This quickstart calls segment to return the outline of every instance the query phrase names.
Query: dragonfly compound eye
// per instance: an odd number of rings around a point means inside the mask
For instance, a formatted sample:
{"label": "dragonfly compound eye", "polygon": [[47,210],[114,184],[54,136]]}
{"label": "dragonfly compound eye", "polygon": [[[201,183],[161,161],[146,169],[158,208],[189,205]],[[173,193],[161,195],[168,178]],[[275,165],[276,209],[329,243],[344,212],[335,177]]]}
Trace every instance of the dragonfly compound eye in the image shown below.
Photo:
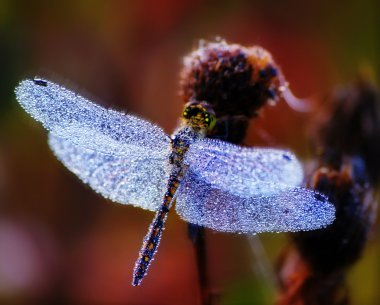
{"label": "dragonfly compound eye", "polygon": [[185,120],[193,127],[205,129],[210,130],[215,126],[216,120],[215,113],[211,106],[208,103],[204,102],[191,101],[185,105],[185,108],[182,115]]}

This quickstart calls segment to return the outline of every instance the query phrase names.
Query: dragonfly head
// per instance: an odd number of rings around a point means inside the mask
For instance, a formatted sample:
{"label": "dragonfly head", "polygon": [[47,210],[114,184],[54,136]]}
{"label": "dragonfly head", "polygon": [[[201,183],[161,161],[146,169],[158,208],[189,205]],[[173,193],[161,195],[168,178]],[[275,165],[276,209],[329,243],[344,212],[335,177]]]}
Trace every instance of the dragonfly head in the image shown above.
{"label": "dragonfly head", "polygon": [[186,124],[194,128],[199,129],[206,131],[212,130],[216,122],[216,118],[215,113],[211,106],[207,102],[189,101],[185,106],[182,115],[182,117]]}

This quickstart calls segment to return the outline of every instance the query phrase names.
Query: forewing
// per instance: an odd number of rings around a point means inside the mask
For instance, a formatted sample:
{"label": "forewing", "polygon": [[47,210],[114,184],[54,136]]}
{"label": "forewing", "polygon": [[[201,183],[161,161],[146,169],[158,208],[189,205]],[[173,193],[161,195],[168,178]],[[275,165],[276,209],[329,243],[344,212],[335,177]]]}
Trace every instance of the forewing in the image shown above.
{"label": "forewing", "polygon": [[202,139],[192,144],[186,154],[185,161],[191,171],[197,174],[199,178],[209,184],[214,188],[223,190],[241,197],[252,197],[273,195],[282,191],[296,187],[302,182],[303,176],[302,168],[296,157],[289,151],[275,149],[257,148],[246,148],[221,141],[212,139]]}
{"label": "forewing", "polygon": [[149,151],[143,154],[131,151],[127,157],[100,153],[100,152],[87,149],[72,143],[68,140],[58,137],[53,134],[49,134],[49,143],[50,147],[59,160],[70,170],[97,192],[113,201],[125,204],[129,204],[153,211],[157,210],[161,202],[164,195],[167,181],[169,176],[166,159],[149,154]]}
{"label": "forewing", "polygon": [[30,115],[43,124],[43,126],[54,134],[64,139],[68,139],[74,144],[103,153],[121,156],[128,156],[130,151],[141,151],[148,150],[152,154],[161,155],[165,154],[169,146],[170,140],[160,128],[148,122],[131,115],[107,109],[97,105],[69,90],[59,85],[43,79],[23,80],[15,90],[17,99],[22,106]]}
{"label": "forewing", "polygon": [[182,218],[188,222],[213,229],[218,231],[248,233],[298,231],[322,228],[332,223],[335,217],[335,208],[323,195],[304,188],[295,188],[270,196],[250,197],[252,198],[243,197],[215,188],[190,171],[188,171],[182,182],[180,187],[177,192],[176,207],[177,212]]}

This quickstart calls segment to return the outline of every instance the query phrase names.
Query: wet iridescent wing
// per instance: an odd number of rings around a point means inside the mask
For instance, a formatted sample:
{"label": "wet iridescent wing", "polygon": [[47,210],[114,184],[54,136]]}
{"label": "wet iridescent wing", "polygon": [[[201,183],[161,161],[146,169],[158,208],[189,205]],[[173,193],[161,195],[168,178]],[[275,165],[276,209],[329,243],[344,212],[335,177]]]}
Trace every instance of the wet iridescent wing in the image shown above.
{"label": "wet iridescent wing", "polygon": [[49,134],[49,144],[55,155],[66,167],[97,192],[115,202],[132,205],[153,211],[157,210],[161,202],[166,189],[167,181],[169,177],[169,172],[166,166],[167,160],[152,155],[137,153],[132,150],[128,156],[118,156],[101,153],[81,147],[72,143],[68,140],[63,139],[52,134]]}
{"label": "wet iridescent wing", "polygon": [[253,233],[309,230],[323,227],[331,223],[334,218],[335,209],[324,196],[307,189],[297,187],[301,184],[303,177],[302,168],[295,156],[288,151],[271,149],[255,148],[245,148],[221,141],[210,139],[202,139],[192,144],[187,153],[185,160],[188,170],[177,193],[176,202],[176,208],[179,215],[188,222],[211,228],[219,231]]}
{"label": "wet iridescent wing", "polygon": [[247,148],[235,145],[222,141],[211,139],[203,139],[197,141],[191,145],[187,153],[184,161],[190,171],[197,174],[199,178],[209,184],[214,188],[222,190],[238,196],[248,197],[267,196],[273,195],[288,189],[291,189],[301,184],[303,177],[302,167],[296,157],[290,152],[283,150],[260,148]]}
{"label": "wet iridescent wing", "polygon": [[335,217],[335,210],[333,205],[322,195],[303,188],[295,188],[286,190],[275,195],[251,197],[240,196],[215,187],[193,172],[189,170],[183,180],[177,193],[176,206],[177,213],[185,220],[191,223],[210,228],[218,231],[247,233],[276,232],[311,230],[324,227],[332,223]]}
{"label": "wet iridescent wing", "polygon": [[119,156],[128,156],[131,150],[135,152],[139,151],[143,152],[148,150],[152,154],[167,156],[170,139],[159,127],[137,117],[112,110],[106,109],[57,84],[41,79],[23,80],[15,90],[17,99],[23,108],[34,118],[39,121],[53,134],[63,139],[69,139],[73,144],[107,154],[113,154]]}
{"label": "wet iridescent wing", "polygon": [[167,162],[170,151],[170,140],[160,128],[148,122],[131,115],[103,108],[61,86],[42,79],[23,80],[16,89],[16,95],[19,102],[30,115],[40,122],[50,131],[49,142],[50,146],[58,158],[73,172],[100,194],[116,202],[132,204],[150,210],[156,210],[163,196],[168,175],[167,170]]}

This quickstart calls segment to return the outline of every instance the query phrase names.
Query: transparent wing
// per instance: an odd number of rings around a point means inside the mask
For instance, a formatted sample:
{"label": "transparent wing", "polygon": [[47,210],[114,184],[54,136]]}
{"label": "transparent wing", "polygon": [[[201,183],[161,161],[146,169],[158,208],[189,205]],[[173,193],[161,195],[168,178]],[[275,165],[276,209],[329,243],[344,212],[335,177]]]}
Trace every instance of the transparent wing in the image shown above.
{"label": "transparent wing", "polygon": [[176,208],[177,212],[182,218],[188,222],[203,226],[219,231],[248,233],[271,232],[277,232],[311,230],[324,227],[333,222],[335,215],[335,208],[323,195],[304,188],[296,188],[271,196],[252,197],[250,198],[238,196],[213,187],[195,174],[188,170],[177,193],[176,202]]}
{"label": "transparent wing", "polygon": [[165,192],[167,181],[169,177],[167,165],[167,159],[154,156],[147,151],[143,154],[132,152],[126,157],[121,157],[102,153],[84,148],[52,134],[49,134],[49,143],[50,147],[59,160],[70,170],[97,192],[113,201],[125,204],[129,204],[153,211],[157,210],[161,202]]}
{"label": "transparent wing", "polygon": [[212,139],[202,139],[192,144],[187,153],[184,161],[192,172],[197,174],[199,178],[214,187],[242,197],[256,197],[262,195],[273,195],[279,192],[296,187],[302,182],[303,176],[302,168],[296,157],[290,151],[261,148],[246,148],[221,141]]}
{"label": "transparent wing", "polygon": [[30,115],[43,124],[43,126],[54,134],[64,139],[69,139],[72,143],[100,152],[122,156],[128,156],[130,151],[143,151],[147,148],[151,154],[161,155],[165,154],[169,146],[170,140],[160,128],[148,122],[131,115],[103,108],[69,90],[61,86],[46,80],[41,79],[23,80],[15,90],[17,99],[22,106]]}

